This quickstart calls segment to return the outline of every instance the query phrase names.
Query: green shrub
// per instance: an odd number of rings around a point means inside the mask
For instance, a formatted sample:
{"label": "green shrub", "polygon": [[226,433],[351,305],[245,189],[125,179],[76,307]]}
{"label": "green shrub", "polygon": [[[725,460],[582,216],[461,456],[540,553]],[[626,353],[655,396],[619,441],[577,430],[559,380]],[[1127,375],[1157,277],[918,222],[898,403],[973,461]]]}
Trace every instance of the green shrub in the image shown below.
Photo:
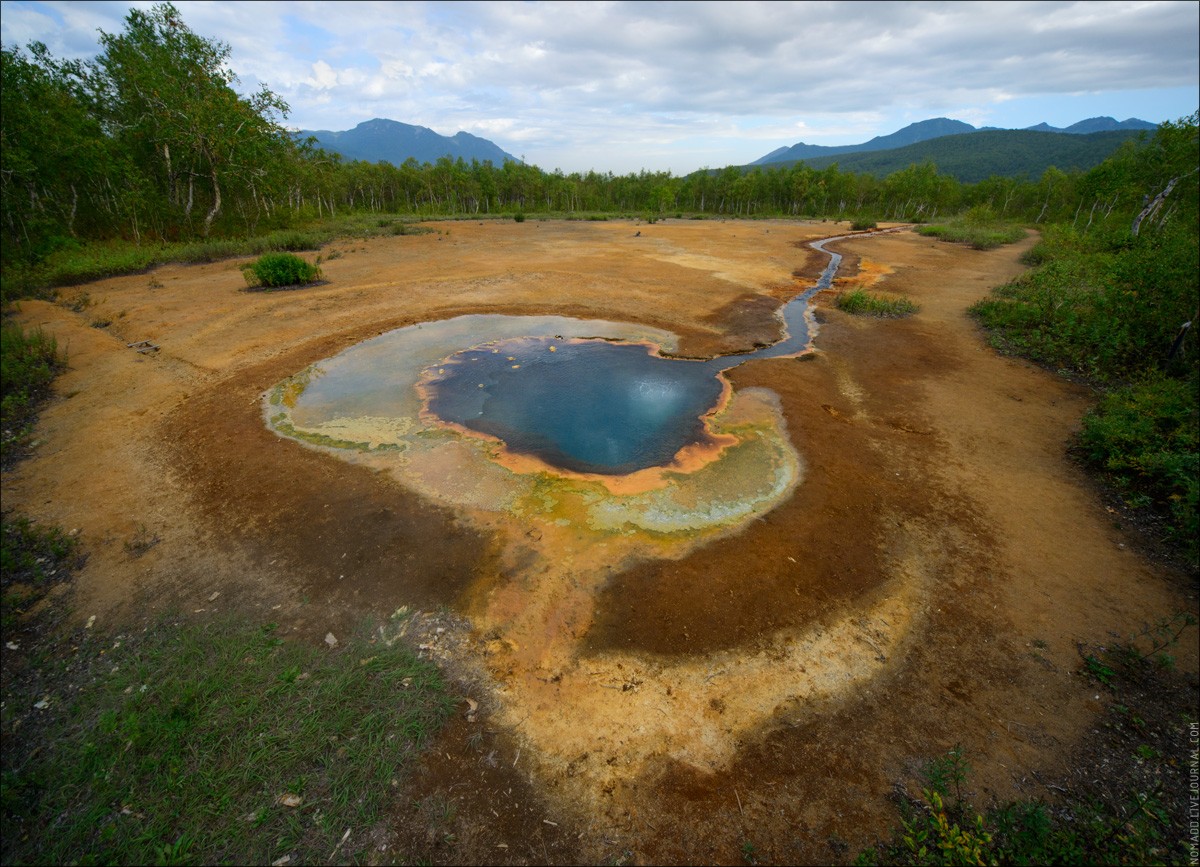
{"label": "green shrub", "polygon": [[321,273],[318,267],[291,253],[266,253],[243,271],[250,286],[273,288],[309,284],[320,278]]}
{"label": "green shrub", "polygon": [[525,214],[521,212],[517,212],[513,217],[514,221],[520,223],[524,222],[526,218]]}
{"label": "green shrub", "polygon": [[1077,449],[1088,464],[1101,471],[1132,505],[1148,505],[1168,518],[1171,531],[1194,563],[1198,557],[1200,529],[1200,425],[1198,421],[1197,378],[1194,374],[1189,381],[1156,376],[1111,392],[1083,418]]}
{"label": "green shrub", "polygon": [[[1037,267],[1000,288],[972,308],[998,348],[1056,368],[1072,370],[1101,382],[1127,380],[1156,367],[1176,376],[1186,376],[1196,357],[1180,351],[1173,360],[1167,357],[1182,324],[1195,316],[1200,244],[1181,226],[1134,239],[1125,231],[1106,236],[1097,234],[1086,236],[1069,228],[1048,231],[1025,259]],[[1194,333],[1187,346],[1195,346]]]}
{"label": "green shrub", "polygon": [[26,333],[17,323],[6,319],[0,326],[0,395],[0,423],[3,429],[0,453],[6,461],[11,446],[23,440],[33,419],[38,403],[49,394],[49,385],[65,363],[58,353],[56,340],[38,328]]}
{"label": "green shrub", "polygon": [[867,216],[859,216],[854,218],[851,225],[851,229],[856,231],[867,230],[877,228],[877,219]]}
{"label": "green shrub", "polygon": [[[1130,792],[1125,803],[1118,805],[1076,801],[1056,815],[1043,802],[1027,800],[1011,802],[980,811],[963,796],[960,790],[968,769],[957,747],[943,759],[936,760],[922,769],[923,787],[919,800],[904,796],[900,802],[900,824],[887,842],[859,853],[855,865],[882,864],[917,865],[1074,864],[1180,863],[1187,850],[1181,838],[1171,839],[1171,819],[1164,806],[1161,792]],[[950,778],[937,779],[938,772],[955,774]],[[1145,756],[1162,761],[1147,749]],[[1176,830],[1183,824],[1176,820]]]}
{"label": "green shrub", "polygon": [[908,316],[917,313],[920,307],[906,297],[887,297],[867,292],[861,288],[843,293],[836,298],[836,306],[845,312],[855,315],[864,315],[885,318],[896,318]]}

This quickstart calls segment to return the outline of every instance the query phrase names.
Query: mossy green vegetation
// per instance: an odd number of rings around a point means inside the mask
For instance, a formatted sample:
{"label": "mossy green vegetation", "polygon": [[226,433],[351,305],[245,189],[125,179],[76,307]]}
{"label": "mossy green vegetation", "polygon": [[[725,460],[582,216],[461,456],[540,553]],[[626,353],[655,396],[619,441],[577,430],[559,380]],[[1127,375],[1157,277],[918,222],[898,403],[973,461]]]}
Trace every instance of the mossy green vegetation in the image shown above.
{"label": "mossy green vegetation", "polygon": [[961,215],[944,222],[919,227],[917,231],[922,235],[939,238],[944,241],[966,244],[977,250],[987,250],[1014,243],[1026,237],[1026,230],[1017,221],[1001,219],[988,205],[976,205]]}
{"label": "mossy green vegetation", "polygon": [[11,318],[4,318],[0,326],[0,378],[2,393],[0,408],[0,461],[7,465],[27,437],[40,403],[49,393],[50,384],[65,364],[65,360],[59,352],[56,340],[41,329],[24,330]]}
{"label": "mossy green vegetation", "polygon": [[54,650],[60,656],[47,669],[64,670],[52,692],[6,695],[5,738],[2,785],[4,862],[17,863],[271,863],[288,856],[293,863],[324,863],[336,854],[339,860],[361,861],[371,844],[370,831],[414,762],[418,747],[446,720],[453,702],[434,666],[418,659],[403,643],[384,641],[382,630],[320,648],[281,637],[276,626],[236,620],[166,618],[146,628],[116,635],[79,635]]}
{"label": "mossy green vegetation", "polygon": [[837,307],[847,313],[885,318],[897,318],[912,315],[919,311],[919,305],[905,297],[885,295],[868,292],[862,289],[856,289],[839,294],[835,301]]}

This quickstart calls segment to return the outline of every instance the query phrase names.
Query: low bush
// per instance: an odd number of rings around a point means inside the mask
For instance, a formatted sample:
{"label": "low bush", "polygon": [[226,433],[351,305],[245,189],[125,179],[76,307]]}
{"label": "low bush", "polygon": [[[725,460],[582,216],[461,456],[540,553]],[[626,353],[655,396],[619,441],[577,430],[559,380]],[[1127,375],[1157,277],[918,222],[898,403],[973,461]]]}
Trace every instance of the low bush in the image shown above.
{"label": "low bush", "polygon": [[1100,471],[1131,506],[1149,507],[1166,517],[1170,533],[1194,565],[1200,558],[1200,426],[1197,413],[1197,376],[1184,380],[1154,376],[1111,392],[1084,416],[1078,438],[1078,453],[1087,464]]}
{"label": "low bush", "polygon": [[854,218],[851,224],[851,229],[855,231],[867,230],[877,228],[877,221],[875,218],[866,216],[859,216]]}
{"label": "low bush", "polygon": [[320,269],[314,264],[308,262],[292,253],[266,253],[242,271],[250,287],[276,288],[309,284],[319,279],[321,275]]}
{"label": "low bush", "polygon": [[1131,380],[1147,369],[1157,368],[1174,376],[1186,376],[1189,368],[1195,366],[1195,330],[1174,357],[1170,354],[1182,324],[1194,318],[1197,302],[1197,276],[1200,264],[1195,236],[1181,226],[1135,239],[1125,233],[1085,235],[1068,227],[1049,231],[1024,259],[1035,268],[999,288],[971,310],[990,331],[993,344],[1005,351],[1022,355],[1049,366],[1073,371],[1100,382]]}

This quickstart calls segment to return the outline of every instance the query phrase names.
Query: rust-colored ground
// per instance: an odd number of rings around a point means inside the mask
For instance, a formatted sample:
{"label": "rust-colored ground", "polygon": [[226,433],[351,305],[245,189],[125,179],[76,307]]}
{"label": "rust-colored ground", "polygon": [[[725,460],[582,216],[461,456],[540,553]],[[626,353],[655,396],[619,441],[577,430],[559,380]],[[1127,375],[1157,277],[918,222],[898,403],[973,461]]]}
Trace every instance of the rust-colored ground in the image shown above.
{"label": "rust-colored ground", "polygon": [[[777,339],[774,311],[824,264],[802,242],[845,230],[831,223],[657,222],[436,223],[437,234],[337,243],[323,251],[326,285],[291,292],[246,293],[238,262],[162,269],[63,292],[92,302],[82,310],[24,301],[22,323],[51,331],[71,358],[40,421],[34,455],[4,477],[4,506],[81,532],[91,557],[76,583],[77,617],[115,625],[174,607],[203,618],[217,608],[284,622],[299,639],[317,642],[405,606],[420,611],[409,630],[481,709],[452,721],[411,781],[389,827],[379,830],[376,858],[462,862],[818,862],[845,859],[895,823],[885,798],[925,760],[961,742],[980,798],[1047,795],[1033,774],[1059,772],[1102,706],[1078,670],[1077,641],[1101,642],[1196,605],[1187,580],[1139,555],[1064,449],[1091,397],[1085,390],[988,349],[965,308],[1019,271],[1025,243],[987,253],[935,242],[908,231],[839,241],[849,279],[910,296],[922,310],[909,320],[851,319],[822,299],[814,359],[752,361],[730,372],[736,392],[774,391],[805,475],[785,503],[729,535],[672,542],[669,559],[614,555],[531,522],[499,525],[431,503],[385,474],[278,437],[264,426],[259,396],[287,375],[391,327],[471,313],[553,314],[641,323],[677,332],[684,355],[725,354]],[[1178,665],[1194,678],[1197,650],[1183,646]],[[162,348],[144,356],[126,345],[143,339]],[[520,616],[526,602],[547,616]]]}

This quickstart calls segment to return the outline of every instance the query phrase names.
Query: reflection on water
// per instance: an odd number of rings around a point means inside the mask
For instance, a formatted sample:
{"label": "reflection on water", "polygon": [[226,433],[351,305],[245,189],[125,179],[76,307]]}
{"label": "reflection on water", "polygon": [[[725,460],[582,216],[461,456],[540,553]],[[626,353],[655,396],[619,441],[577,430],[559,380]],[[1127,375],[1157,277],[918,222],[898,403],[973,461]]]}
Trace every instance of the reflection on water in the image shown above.
{"label": "reflection on water", "polygon": [[702,362],[664,357],[648,346],[618,345],[606,341],[527,337],[474,346],[454,354],[423,374],[422,389],[430,413],[445,422],[497,438],[514,452],[530,455],[552,466],[575,472],[620,475],[671,463],[684,448],[712,444],[704,418],[716,409],[725,388],[719,374],[750,359],[789,356],[803,351],[808,346],[808,298],[828,286],[842,257],[830,252],[831,262],[815,287],[786,305],[782,313],[786,336],[777,343],[749,354],[721,357]]}
{"label": "reflection on water", "polygon": [[[842,257],[830,252],[831,261],[815,285],[782,308],[783,336],[779,342],[750,353],[698,360],[673,357],[678,338],[670,332],[629,323],[550,317],[473,315],[401,328],[359,344],[292,377],[272,390],[265,412],[274,430],[315,445],[362,454],[385,450],[408,455],[398,461],[409,484],[417,484],[432,463],[411,460],[457,430],[505,446],[500,452],[486,451],[487,457],[518,473],[556,470],[573,477],[614,479],[608,490],[634,493],[667,485],[665,473],[693,473],[733,447],[759,452],[773,498],[780,492],[779,464],[795,465],[780,449],[782,418],[751,435],[729,428],[730,388],[721,373],[748,360],[795,356],[807,350],[810,340],[808,302],[812,295],[829,286]],[[478,468],[463,487],[479,486],[492,472]],[[440,447],[439,460],[448,460],[448,447]],[[746,478],[744,485],[757,490],[757,484]],[[470,444],[459,437],[459,451]],[[447,482],[436,487],[446,496]]]}
{"label": "reflection on water", "polygon": [[570,340],[542,337],[503,341],[456,353],[435,371],[427,371],[423,385],[428,394],[428,410],[442,420],[500,439],[513,451],[536,456],[548,464],[576,472],[623,474],[671,462],[682,448],[710,440],[702,417],[715,408],[724,388],[707,364],[658,357],[645,345],[618,344],[600,340]]}

